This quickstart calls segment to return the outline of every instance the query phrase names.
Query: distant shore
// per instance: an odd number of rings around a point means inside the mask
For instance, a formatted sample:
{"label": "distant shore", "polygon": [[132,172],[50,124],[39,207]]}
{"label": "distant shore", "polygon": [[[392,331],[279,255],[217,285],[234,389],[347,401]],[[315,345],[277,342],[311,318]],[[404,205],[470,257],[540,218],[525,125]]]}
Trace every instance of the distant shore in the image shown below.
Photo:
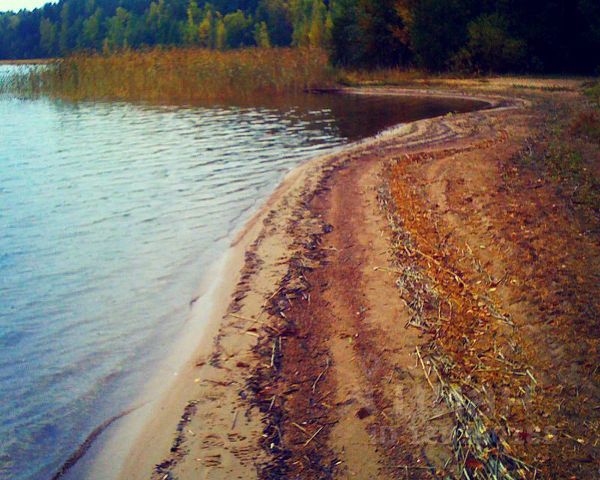
{"label": "distant shore", "polygon": [[[589,383],[585,359],[596,340],[593,324],[574,324],[568,309],[548,311],[544,306],[558,301],[578,303],[580,297],[560,297],[574,281],[584,302],[596,289],[589,269],[600,265],[597,243],[569,222],[568,206],[556,194],[550,180],[539,180],[517,159],[520,152],[540,126],[544,113],[538,105],[559,96],[568,102],[580,95],[579,81],[537,79],[523,88],[523,78],[492,81],[469,80],[450,82],[434,93],[424,89],[362,89],[365,94],[457,96],[491,102],[491,109],[424,120],[392,128],[381,135],[304,164],[291,173],[234,242],[205,338],[164,399],[157,403],[127,456],[120,478],[372,478],[425,477],[430,473],[452,475],[455,469],[510,471],[514,478],[534,478],[537,472],[586,475],[595,462],[592,443],[578,433],[580,416],[591,419],[599,415],[592,404],[572,404],[568,393],[550,389],[559,373],[564,385],[580,383],[588,398],[598,399],[598,389]],[[480,398],[477,412],[466,415],[464,406],[482,387],[496,398],[493,408]],[[562,271],[557,279],[526,269],[541,258],[549,272]],[[574,416],[544,406],[564,404],[579,409]],[[574,342],[576,329],[587,332],[587,347]],[[504,447],[492,451],[488,435],[494,434]],[[549,343],[570,354],[548,356]],[[462,439],[451,437],[457,427],[471,433]],[[552,280],[565,288],[545,292]],[[523,431],[539,441],[523,443]],[[562,335],[549,325],[562,325]],[[586,464],[575,460],[581,457],[592,459]],[[545,326],[534,321],[543,314]],[[549,431],[560,423],[560,432]]]}

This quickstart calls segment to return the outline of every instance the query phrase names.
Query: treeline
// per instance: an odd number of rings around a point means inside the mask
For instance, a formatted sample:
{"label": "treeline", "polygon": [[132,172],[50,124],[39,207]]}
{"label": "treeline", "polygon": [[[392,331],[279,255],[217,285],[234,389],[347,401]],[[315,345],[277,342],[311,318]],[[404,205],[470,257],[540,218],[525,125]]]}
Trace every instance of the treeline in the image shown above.
{"label": "treeline", "polygon": [[61,0],[32,11],[8,12],[0,14],[0,57],[9,59],[64,56],[75,51],[87,50],[102,51],[158,46],[197,46],[222,50],[253,46],[323,46],[327,41],[326,29],[332,29],[328,2],[321,0],[217,0],[210,2],[194,0]]}
{"label": "treeline", "polygon": [[562,72],[597,73],[600,66],[600,2],[595,0],[214,0],[61,0],[35,10],[0,13],[0,58],[10,59],[63,56],[76,51],[107,52],[130,48],[135,49],[154,46],[196,46],[222,50],[254,46],[309,46],[326,48],[334,64],[356,68],[400,66],[417,66],[432,70],[446,70],[494,72]]}

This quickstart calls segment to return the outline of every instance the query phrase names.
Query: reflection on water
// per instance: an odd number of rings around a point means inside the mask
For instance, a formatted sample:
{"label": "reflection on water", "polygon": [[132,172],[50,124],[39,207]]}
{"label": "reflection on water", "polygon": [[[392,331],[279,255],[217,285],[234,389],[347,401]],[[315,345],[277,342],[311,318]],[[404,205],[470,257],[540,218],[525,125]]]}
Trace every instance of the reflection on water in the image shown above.
{"label": "reflection on water", "polygon": [[0,97],[0,399],[0,479],[47,479],[99,423],[123,409],[133,399],[152,368],[176,338],[186,320],[191,299],[209,266],[222,256],[231,237],[292,167],[316,154],[377,131],[393,123],[469,108],[467,103],[322,95],[292,99],[261,107],[182,108],[103,103],[69,104],[42,99],[22,100]]}

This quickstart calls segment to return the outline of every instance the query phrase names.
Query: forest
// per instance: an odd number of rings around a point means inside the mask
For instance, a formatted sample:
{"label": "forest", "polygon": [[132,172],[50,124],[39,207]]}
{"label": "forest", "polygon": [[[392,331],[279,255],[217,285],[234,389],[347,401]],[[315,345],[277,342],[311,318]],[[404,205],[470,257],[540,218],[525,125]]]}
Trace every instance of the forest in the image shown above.
{"label": "forest", "polygon": [[432,71],[478,72],[578,73],[597,74],[600,68],[600,2],[594,0],[232,0],[61,0],[32,11],[0,12],[0,59],[48,58],[64,56],[77,52],[110,52],[153,47],[196,46],[209,49],[224,50],[248,47],[319,47],[328,51],[332,64],[351,68],[416,67]]}

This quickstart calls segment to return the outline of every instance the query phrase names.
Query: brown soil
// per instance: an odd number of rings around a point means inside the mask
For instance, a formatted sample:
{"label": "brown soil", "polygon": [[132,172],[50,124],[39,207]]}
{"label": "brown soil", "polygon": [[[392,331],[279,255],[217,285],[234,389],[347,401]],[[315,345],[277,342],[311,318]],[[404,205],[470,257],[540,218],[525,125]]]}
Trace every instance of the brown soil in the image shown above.
{"label": "brown soil", "polygon": [[[600,246],[597,233],[584,229],[552,182],[523,167],[518,160],[524,145],[539,131],[545,119],[535,96],[530,102],[492,97],[497,109],[420,121],[308,165],[282,187],[250,228],[259,232],[249,250],[228,315],[216,338],[213,356],[198,363],[198,389],[189,402],[171,447],[156,463],[154,478],[358,478],[598,478],[600,465],[599,315]],[[560,91],[538,95],[579,95]]]}

